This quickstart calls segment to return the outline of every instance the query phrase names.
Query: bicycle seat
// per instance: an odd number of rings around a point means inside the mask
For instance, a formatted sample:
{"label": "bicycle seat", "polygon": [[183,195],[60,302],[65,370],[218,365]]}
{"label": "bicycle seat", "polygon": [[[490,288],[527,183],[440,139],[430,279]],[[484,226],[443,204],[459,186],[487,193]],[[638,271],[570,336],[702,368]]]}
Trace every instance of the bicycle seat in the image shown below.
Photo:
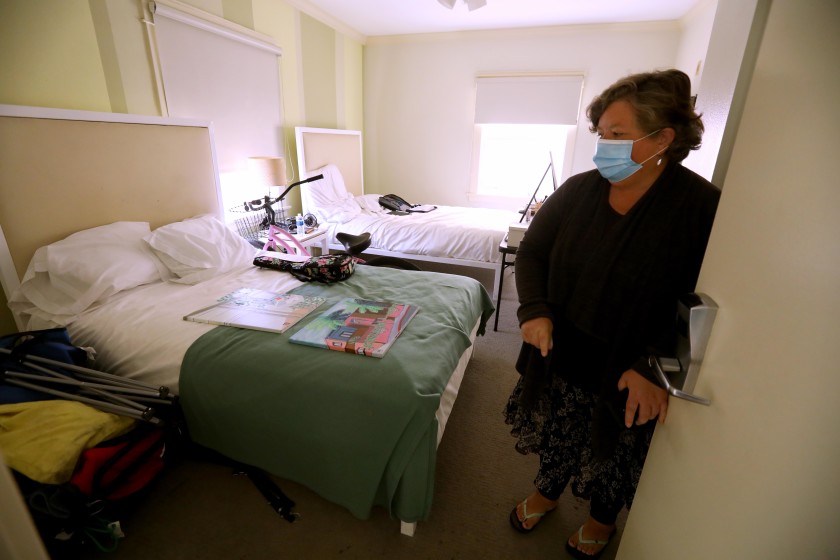
{"label": "bicycle seat", "polygon": [[343,246],[348,254],[355,256],[361,253],[371,245],[371,237],[369,232],[365,232],[359,235],[355,235],[343,232],[336,233],[336,238]]}

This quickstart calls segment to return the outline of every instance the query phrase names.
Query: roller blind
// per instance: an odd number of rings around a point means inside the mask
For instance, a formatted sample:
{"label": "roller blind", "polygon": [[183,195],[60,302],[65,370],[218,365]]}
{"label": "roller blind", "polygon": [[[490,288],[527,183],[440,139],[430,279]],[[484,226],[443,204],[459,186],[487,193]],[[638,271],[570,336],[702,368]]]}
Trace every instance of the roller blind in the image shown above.
{"label": "roller blind", "polygon": [[583,75],[569,76],[480,77],[476,79],[475,124],[551,124],[576,125],[580,110],[583,82]]}
{"label": "roller blind", "polygon": [[156,2],[154,6],[155,34],[165,103],[170,116],[212,120],[220,173],[241,169],[249,156],[283,156],[282,135],[282,109],[278,61],[281,51],[279,47],[258,37],[245,27],[239,32],[231,22],[214,22],[215,16],[199,17]]}

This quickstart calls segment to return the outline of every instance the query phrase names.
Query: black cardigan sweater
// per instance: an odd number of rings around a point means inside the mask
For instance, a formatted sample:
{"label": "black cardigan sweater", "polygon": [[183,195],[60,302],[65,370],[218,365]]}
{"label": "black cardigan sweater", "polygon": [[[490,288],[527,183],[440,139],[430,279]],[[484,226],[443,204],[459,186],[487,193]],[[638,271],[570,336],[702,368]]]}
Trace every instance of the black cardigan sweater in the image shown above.
{"label": "black cardigan sweater", "polygon": [[623,407],[616,384],[624,371],[632,368],[654,381],[646,360],[651,351],[672,356],[677,298],[694,290],[721,192],[705,179],[677,163],[670,163],[644,196],[622,217],[608,203],[610,184],[595,170],[573,176],[546,200],[525,233],[516,254],[515,275],[519,301],[518,317],[520,324],[536,317],[548,317],[554,322],[553,349],[548,364],[540,358],[538,349],[525,344],[516,367],[521,374],[531,377],[530,396],[547,382],[549,372],[560,374],[569,381]]}

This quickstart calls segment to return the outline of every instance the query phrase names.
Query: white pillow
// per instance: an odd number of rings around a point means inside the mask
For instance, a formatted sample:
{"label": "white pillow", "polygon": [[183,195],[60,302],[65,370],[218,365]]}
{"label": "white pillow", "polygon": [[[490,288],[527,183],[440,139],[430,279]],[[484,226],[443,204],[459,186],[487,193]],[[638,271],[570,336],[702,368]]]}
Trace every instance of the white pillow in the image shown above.
{"label": "white pillow", "polygon": [[206,280],[240,266],[252,264],[257,249],[249,244],[246,240],[232,231],[214,216],[205,215],[160,227],[145,238],[155,253],[175,277],[174,282],[193,284]]}
{"label": "white pillow", "polygon": [[313,172],[313,175],[324,174],[324,179],[309,183],[304,186],[307,205],[307,210],[315,215],[320,222],[345,223],[360,214],[361,210],[353,195],[347,191],[340,171],[334,164],[329,164]]}
{"label": "white pillow", "polygon": [[357,203],[364,212],[377,213],[385,213],[389,211],[382,207],[379,202],[382,195],[378,194],[370,194],[358,196],[355,199]]}
{"label": "white pillow", "polygon": [[164,279],[168,276],[166,269],[144,242],[144,237],[150,234],[149,224],[145,222],[117,222],[112,224],[81,231],[53,244],[39,248],[35,253],[17,293],[11,299],[18,301],[25,299],[47,314],[72,316],[82,312],[95,302],[121,291]]}

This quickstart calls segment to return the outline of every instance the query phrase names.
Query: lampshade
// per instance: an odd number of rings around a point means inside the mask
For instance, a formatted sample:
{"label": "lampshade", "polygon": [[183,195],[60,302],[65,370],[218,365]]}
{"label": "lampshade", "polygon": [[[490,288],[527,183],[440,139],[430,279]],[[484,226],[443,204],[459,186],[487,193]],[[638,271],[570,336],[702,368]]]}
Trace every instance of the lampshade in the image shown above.
{"label": "lampshade", "polygon": [[285,160],[281,157],[250,157],[248,160],[248,167],[251,178],[255,185],[267,187],[278,186],[285,186],[287,183]]}

